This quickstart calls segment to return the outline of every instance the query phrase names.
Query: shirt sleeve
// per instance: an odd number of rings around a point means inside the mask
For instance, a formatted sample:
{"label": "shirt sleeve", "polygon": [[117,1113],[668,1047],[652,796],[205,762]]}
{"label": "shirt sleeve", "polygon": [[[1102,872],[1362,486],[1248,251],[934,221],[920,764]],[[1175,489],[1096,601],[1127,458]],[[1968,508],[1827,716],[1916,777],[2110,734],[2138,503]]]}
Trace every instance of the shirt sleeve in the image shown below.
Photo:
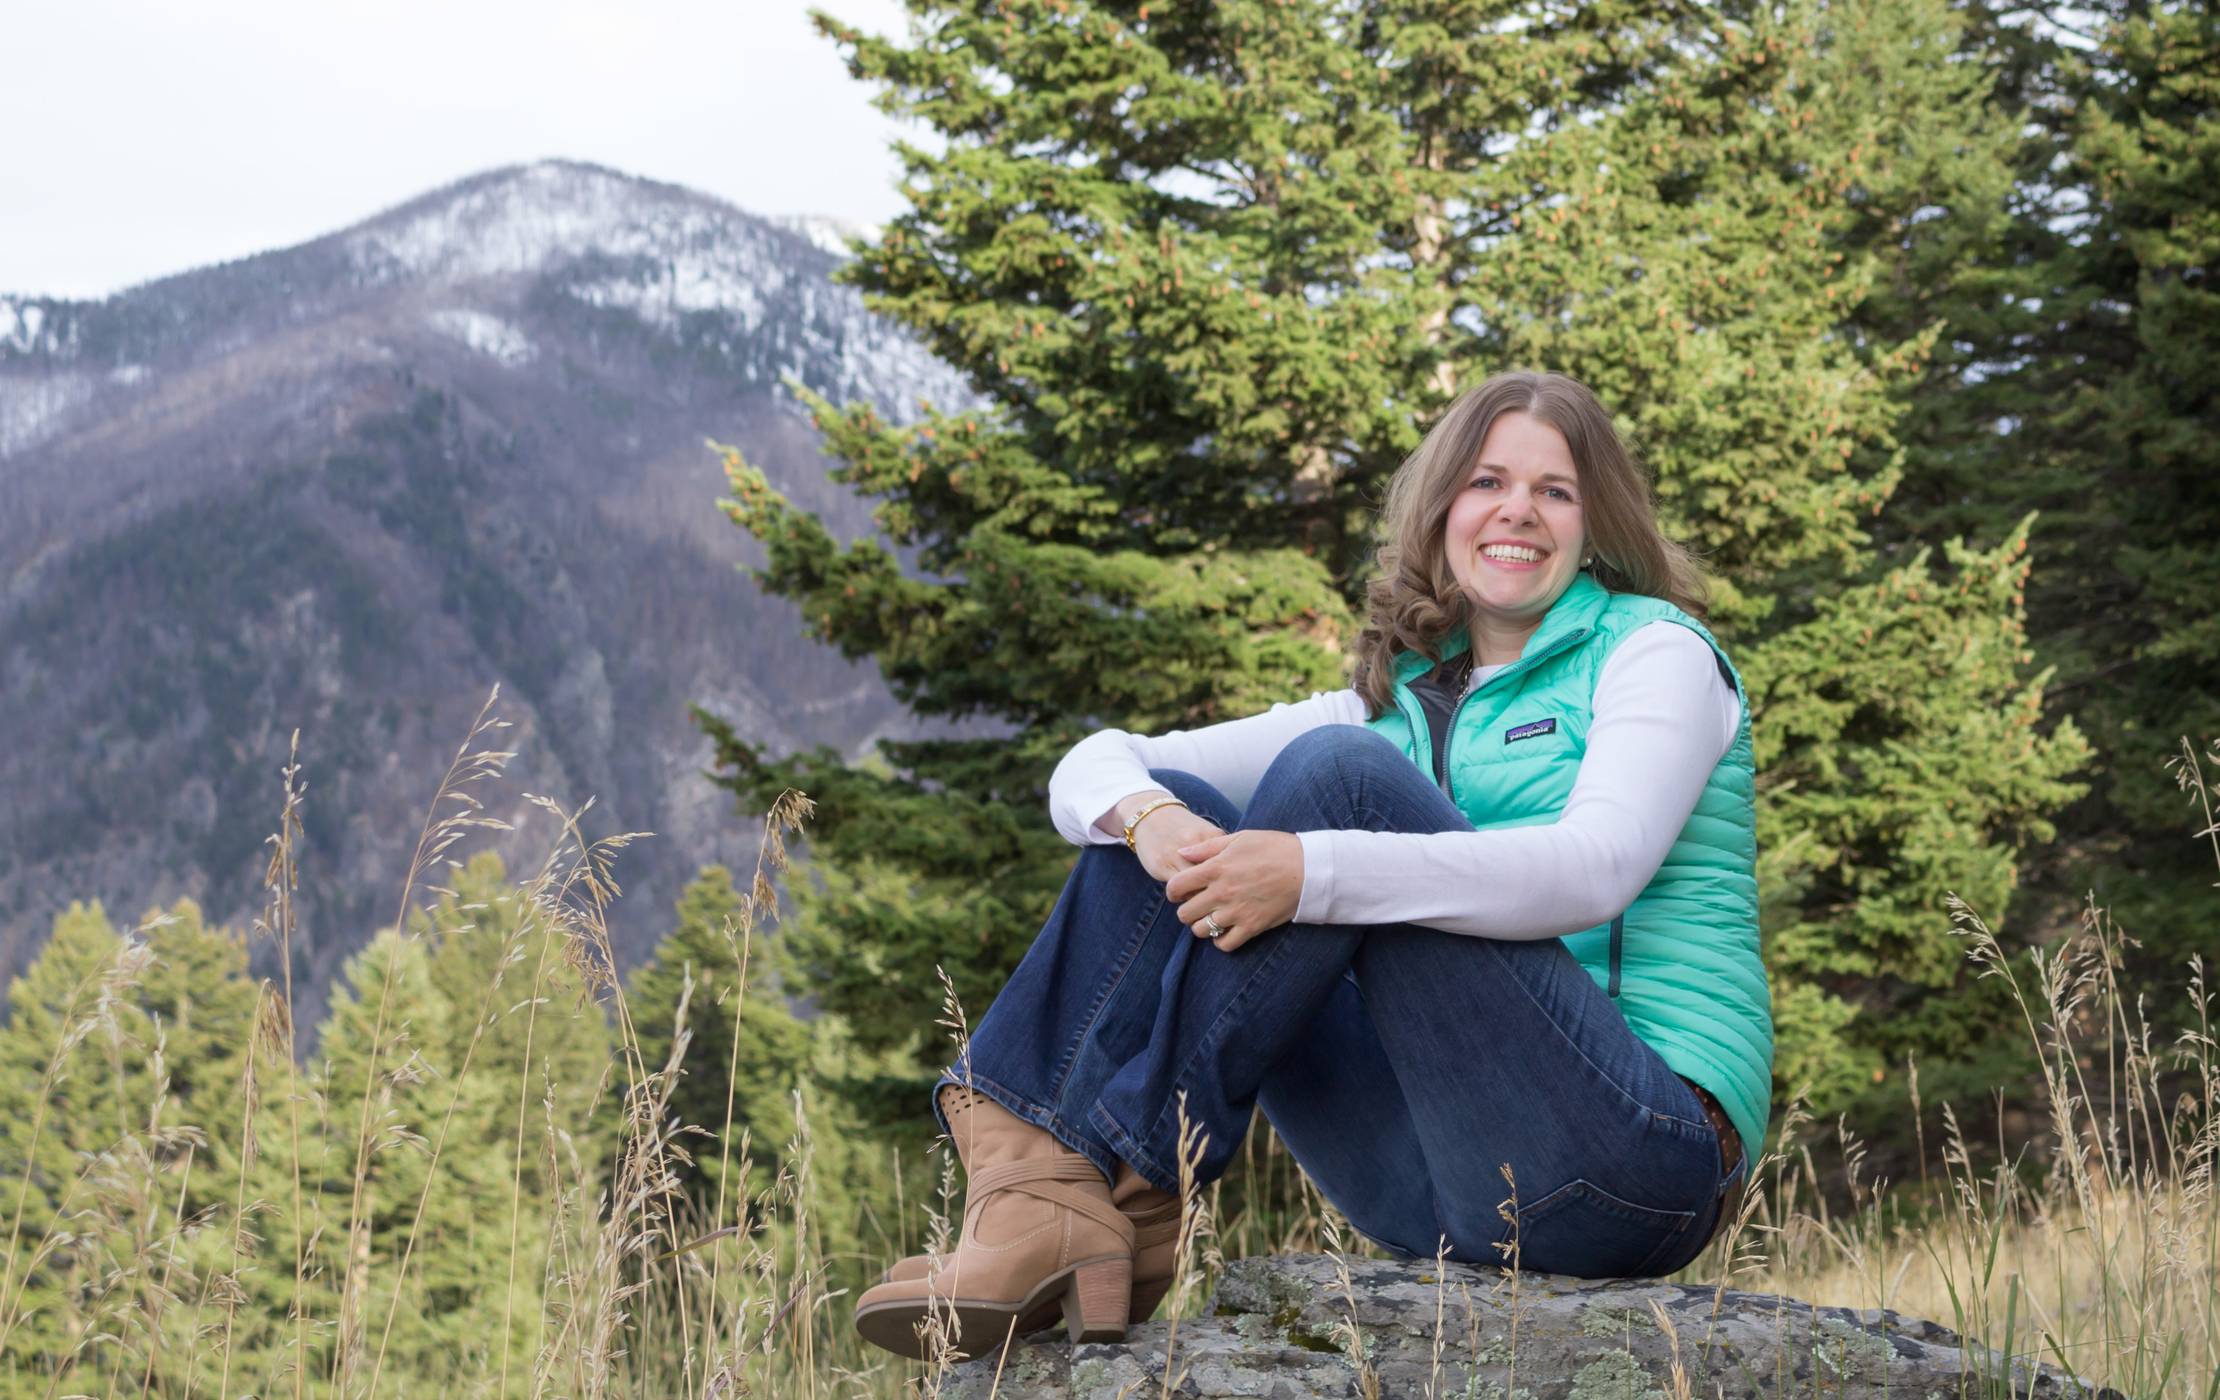
{"label": "shirt sleeve", "polygon": [[1373,924],[1406,922],[1457,933],[1505,939],[1551,938],[1593,927],[1621,914],[1656,873],[1694,808],[1708,776],[1735,739],[1743,708],[1712,649],[1696,632],[1673,622],[1653,622],[1634,631],[1613,651],[1598,679],[1586,750],[1566,806],[1552,824],[1480,832],[1408,833],[1326,830],[1299,833],[1304,859],[1303,887],[1295,918],[1303,922]]}
{"label": "shirt sleeve", "polygon": [[1364,705],[1354,690],[1315,693],[1301,702],[1276,704],[1259,715],[1149,737],[1115,729],[1101,729],[1071,746],[1048,781],[1052,823],[1068,842],[1081,845],[1122,841],[1122,824],[1113,816],[1117,802],[1132,793],[1160,788],[1147,771],[1152,768],[1177,769],[1204,779],[1236,804],[1245,808],[1269,764],[1296,735],[1326,724],[1364,722]]}

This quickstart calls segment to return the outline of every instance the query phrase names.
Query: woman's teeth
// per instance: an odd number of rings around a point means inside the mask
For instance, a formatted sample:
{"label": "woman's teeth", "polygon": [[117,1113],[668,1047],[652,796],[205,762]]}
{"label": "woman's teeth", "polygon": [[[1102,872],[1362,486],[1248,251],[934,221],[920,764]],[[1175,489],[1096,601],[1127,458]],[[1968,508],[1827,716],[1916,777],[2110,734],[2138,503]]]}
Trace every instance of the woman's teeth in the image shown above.
{"label": "woman's teeth", "polygon": [[1540,551],[1513,546],[1498,546],[1487,546],[1481,551],[1484,557],[1501,560],[1524,562],[1539,562],[1543,556]]}

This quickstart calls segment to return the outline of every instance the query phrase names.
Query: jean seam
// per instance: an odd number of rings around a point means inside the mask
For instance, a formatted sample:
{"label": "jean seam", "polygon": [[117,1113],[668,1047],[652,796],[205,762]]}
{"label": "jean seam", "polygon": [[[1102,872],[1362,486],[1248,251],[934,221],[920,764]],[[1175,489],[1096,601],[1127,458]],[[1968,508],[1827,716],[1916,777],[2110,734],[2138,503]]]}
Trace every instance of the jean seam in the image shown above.
{"label": "jean seam", "polygon": [[1051,1091],[1053,1102],[1062,1103],[1070,1075],[1076,1068],[1080,1050],[1094,1030],[1109,1000],[1122,985],[1167,897],[1159,890],[1140,922],[1128,938],[1114,975],[1108,979],[1088,1012],[1078,1033],[1070,1038],[1061,1055]]}
{"label": "jean seam", "polygon": [[[1219,1045],[1221,1029],[1245,1010],[1257,988],[1263,985],[1267,975],[1282,959],[1286,946],[1283,939],[1274,945],[1242,981],[1241,985],[1200,1037],[1173,1077],[1173,1090],[1155,1119],[1147,1125],[1147,1131],[1160,1134],[1168,1115],[1176,1115],[1181,1090],[1188,1088],[1195,1066]],[[1099,1104],[1097,1113],[1107,1113]]]}
{"label": "jean seam", "polygon": [[1692,1134],[1708,1134],[1716,1140],[1717,1135],[1715,1127],[1707,1120],[1700,1121],[1686,1118],[1654,1108],[1646,1108],[1655,1120],[1690,1130]]}
{"label": "jean seam", "polygon": [[1163,1163],[1099,1101],[1089,1112],[1089,1120],[1104,1135],[1114,1153],[1158,1189],[1179,1193],[1179,1179],[1176,1171],[1167,1171]]}

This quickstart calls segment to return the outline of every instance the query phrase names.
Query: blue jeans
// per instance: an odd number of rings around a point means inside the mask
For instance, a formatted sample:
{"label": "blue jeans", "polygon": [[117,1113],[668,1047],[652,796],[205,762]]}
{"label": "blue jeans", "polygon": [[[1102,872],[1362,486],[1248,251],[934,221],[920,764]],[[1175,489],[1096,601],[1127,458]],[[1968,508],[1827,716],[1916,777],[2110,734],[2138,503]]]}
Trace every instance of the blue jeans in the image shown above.
{"label": "blue jeans", "polygon": [[[1493,940],[1405,924],[1366,926],[1289,922],[1228,953],[1189,932],[1161,886],[1121,844],[1085,847],[1050,918],[942,1082],[966,1082],[1088,1157],[1110,1177],[1121,1158],[1158,1188],[1178,1189],[1179,1107],[1206,1134],[1199,1179],[1225,1172],[1259,1106],[1318,1190],[1365,1235],[1402,1255],[1431,1258],[1442,1239],[1454,1260],[1499,1263],[1513,1230],[1497,1209],[1512,1195],[1498,1164],[1513,1168],[1521,1266],[1587,1277],[1656,1276],[1684,1267],[1708,1241],[1724,1190],[1718,1138],[1694,1092],[1628,1026],[1615,1005],[1557,939]],[[1190,773],[1152,769],[1152,779],[1223,829],[1467,832],[1472,826],[1404,753],[1364,727],[1335,724],[1301,734],[1270,765],[1245,812]]]}

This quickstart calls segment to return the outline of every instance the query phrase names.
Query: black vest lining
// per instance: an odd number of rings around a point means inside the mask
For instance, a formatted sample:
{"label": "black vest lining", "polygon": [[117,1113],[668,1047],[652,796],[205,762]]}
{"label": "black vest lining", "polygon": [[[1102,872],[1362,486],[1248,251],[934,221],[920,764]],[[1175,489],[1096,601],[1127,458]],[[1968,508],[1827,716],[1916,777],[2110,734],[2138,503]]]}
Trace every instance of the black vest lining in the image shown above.
{"label": "black vest lining", "polygon": [[1446,751],[1449,728],[1471,670],[1469,650],[1456,657],[1443,660],[1433,669],[1410,682],[1410,688],[1426,719],[1430,736],[1436,784],[1447,794],[1449,787],[1446,771]]}

